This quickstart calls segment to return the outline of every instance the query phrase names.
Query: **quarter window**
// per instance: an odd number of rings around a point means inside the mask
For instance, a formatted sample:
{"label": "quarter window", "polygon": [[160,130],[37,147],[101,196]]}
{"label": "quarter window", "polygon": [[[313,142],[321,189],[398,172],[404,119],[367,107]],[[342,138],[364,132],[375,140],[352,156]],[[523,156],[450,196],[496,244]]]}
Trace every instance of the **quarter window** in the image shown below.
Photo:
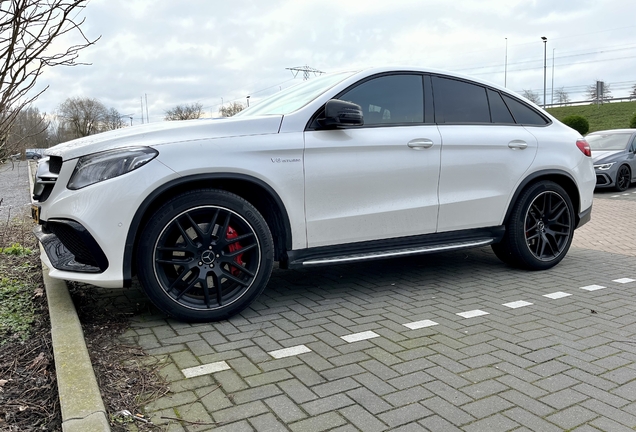
{"label": "quarter window", "polygon": [[366,81],[341,95],[338,99],[352,102],[360,105],[363,111],[365,125],[392,125],[416,123],[423,123],[424,117],[423,81],[421,75],[390,75],[376,78]]}
{"label": "quarter window", "polygon": [[504,100],[515,120],[517,124],[532,125],[538,125],[542,126],[548,124],[548,121],[541,115],[533,109],[526,105],[506,95],[503,95]]}

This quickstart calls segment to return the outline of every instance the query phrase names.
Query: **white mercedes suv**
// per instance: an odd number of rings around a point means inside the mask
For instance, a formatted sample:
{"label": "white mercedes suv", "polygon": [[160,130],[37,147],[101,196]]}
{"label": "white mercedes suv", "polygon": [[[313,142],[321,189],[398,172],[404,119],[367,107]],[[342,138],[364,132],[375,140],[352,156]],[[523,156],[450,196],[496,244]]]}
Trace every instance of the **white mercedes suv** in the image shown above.
{"label": "white mercedes suv", "polygon": [[579,134],[518,95],[495,85],[442,71],[412,68],[376,68],[320,76],[278,93],[229,119],[154,123],[95,135],[51,147],[39,162],[33,194],[33,214],[39,224],[35,231],[45,250],[43,256],[52,277],[110,287],[128,286],[135,274],[152,302],[167,314],[186,321],[222,320],[245,309],[265,288],[276,260],[281,268],[305,267],[491,245],[496,255],[507,264],[532,270],[548,269],[560,262],[570,247],[575,229],[590,219],[595,178],[589,145]]}

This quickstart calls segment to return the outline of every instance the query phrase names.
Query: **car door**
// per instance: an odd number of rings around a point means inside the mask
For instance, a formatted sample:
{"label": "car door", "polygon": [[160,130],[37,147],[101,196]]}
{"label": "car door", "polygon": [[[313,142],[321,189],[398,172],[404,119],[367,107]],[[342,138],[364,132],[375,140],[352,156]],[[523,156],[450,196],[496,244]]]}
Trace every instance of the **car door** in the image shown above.
{"label": "car door", "polygon": [[514,118],[499,92],[471,82],[435,76],[433,82],[436,120],[442,137],[441,166],[439,185],[439,198],[440,202],[438,232],[442,232],[481,227],[501,225],[512,192],[530,166],[537,152],[537,139],[520,124],[516,124]]}
{"label": "car door", "polygon": [[[354,102],[362,107],[364,115],[364,126],[327,130],[309,127],[305,134],[305,173],[306,219],[308,247],[313,247],[432,233],[436,230],[438,206],[437,190],[439,173],[441,137],[435,124],[425,124],[423,76],[405,73],[378,76],[366,79],[340,94],[338,99]],[[432,101],[429,88],[429,116],[432,120]]]}

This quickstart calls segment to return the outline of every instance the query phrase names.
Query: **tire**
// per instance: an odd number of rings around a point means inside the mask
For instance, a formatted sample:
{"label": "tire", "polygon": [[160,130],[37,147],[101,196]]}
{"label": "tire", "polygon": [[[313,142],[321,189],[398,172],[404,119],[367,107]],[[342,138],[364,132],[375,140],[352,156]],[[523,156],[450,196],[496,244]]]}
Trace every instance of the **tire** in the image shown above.
{"label": "tire", "polygon": [[615,189],[620,192],[622,192],[628,189],[631,183],[631,172],[630,168],[626,165],[621,165],[618,169],[615,182]]}
{"label": "tire", "polygon": [[137,272],[144,291],[156,307],[168,315],[184,321],[203,322],[222,320],[238,313],[250,305],[263,291],[270,277],[273,265],[273,240],[267,224],[262,216],[250,203],[238,196],[222,190],[202,189],[183,193],[171,199],[158,209],[141,233],[137,253]]}
{"label": "tire", "polygon": [[530,270],[544,270],[554,267],[564,258],[571,245],[575,226],[575,219],[573,206],[570,198],[565,190],[557,184],[551,181],[544,180],[529,186],[521,195],[515,204],[506,226],[506,232],[501,242],[491,246],[496,256],[509,265]]}

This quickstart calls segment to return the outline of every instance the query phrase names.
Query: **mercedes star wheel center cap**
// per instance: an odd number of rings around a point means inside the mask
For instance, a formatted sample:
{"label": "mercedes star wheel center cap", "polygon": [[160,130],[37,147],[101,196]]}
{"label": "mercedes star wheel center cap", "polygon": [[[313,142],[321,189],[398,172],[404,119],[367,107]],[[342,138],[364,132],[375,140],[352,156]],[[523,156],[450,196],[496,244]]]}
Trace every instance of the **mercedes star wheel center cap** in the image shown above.
{"label": "mercedes star wheel center cap", "polygon": [[213,251],[207,250],[201,254],[201,261],[207,265],[209,265],[213,263],[215,259],[215,255]]}

